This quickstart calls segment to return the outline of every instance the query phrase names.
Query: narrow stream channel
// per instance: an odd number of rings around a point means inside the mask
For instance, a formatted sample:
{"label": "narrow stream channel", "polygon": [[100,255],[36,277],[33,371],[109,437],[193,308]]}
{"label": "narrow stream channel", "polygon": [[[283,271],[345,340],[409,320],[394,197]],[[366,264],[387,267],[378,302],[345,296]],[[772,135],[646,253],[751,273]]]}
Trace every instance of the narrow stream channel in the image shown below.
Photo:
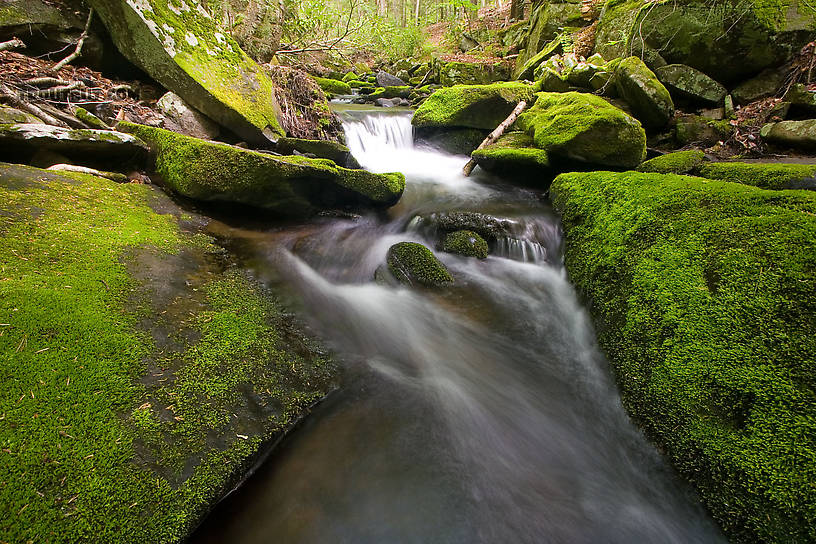
{"label": "narrow stream channel", "polygon": [[[586,314],[567,279],[562,262],[559,222],[541,191],[517,188],[480,173],[466,180],[459,172],[467,159],[413,146],[409,112],[346,108],[342,112],[350,148],[364,167],[376,171],[402,171],[409,182],[403,199],[387,218],[321,219],[301,228],[254,234],[248,250],[257,273],[291,292],[299,310],[348,367],[345,387],[319,407],[248,482],[221,504],[190,540],[194,543],[443,543],[708,543],[725,541],[688,487],[682,484],[626,416]],[[436,293],[377,285],[372,278],[391,244],[408,239],[434,247],[436,240],[418,215],[444,211],[477,211],[511,219],[512,236],[499,240],[492,255],[483,261],[436,252],[457,279],[456,285]]]}

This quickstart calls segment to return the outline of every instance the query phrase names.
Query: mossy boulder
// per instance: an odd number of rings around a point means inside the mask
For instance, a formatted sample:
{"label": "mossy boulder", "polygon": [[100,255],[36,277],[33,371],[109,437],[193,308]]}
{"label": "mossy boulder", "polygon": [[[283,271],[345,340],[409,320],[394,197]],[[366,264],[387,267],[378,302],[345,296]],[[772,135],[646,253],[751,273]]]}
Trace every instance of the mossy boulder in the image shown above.
{"label": "mossy boulder", "polygon": [[532,137],[523,132],[508,132],[491,145],[476,150],[472,153],[472,157],[481,168],[499,175],[522,181],[527,184],[546,188],[554,176],[554,171],[550,163],[548,153],[544,150],[536,148]]}
{"label": "mossy boulder", "polygon": [[411,122],[417,128],[436,127],[465,127],[492,131],[509,115],[520,101],[533,99],[534,93],[533,86],[519,82],[509,82],[489,85],[461,85],[437,90],[416,110]]}
{"label": "mossy boulder", "polygon": [[812,485],[816,464],[816,384],[816,232],[816,194],[806,191],[768,191],[740,184],[661,174],[595,172],[563,174],[552,183],[551,196],[565,229],[565,263],[572,282],[590,305],[601,347],[608,356],[628,412],[685,477],[694,483],[704,503],[733,542],[808,542],[816,539],[816,488]]}
{"label": "mossy boulder", "polygon": [[529,25],[523,49],[519,54],[516,65],[523,67],[540,52],[546,48],[557,36],[563,33],[565,28],[576,30],[587,25],[591,22],[583,16],[581,3],[574,1],[548,2],[536,2],[532,4],[529,20]]}
{"label": "mossy boulder", "polygon": [[688,174],[693,172],[707,160],[704,152],[699,150],[688,150],[666,154],[649,160],[642,163],[636,170],[647,173],[674,174]]}
{"label": "mossy boulder", "polygon": [[401,242],[390,247],[387,254],[386,260],[389,271],[400,282],[409,285],[418,285],[428,287],[436,287],[451,283],[454,281],[447,269],[436,257],[430,249],[423,245],[415,242]]}
{"label": "mossy boulder", "polygon": [[133,135],[111,130],[81,129],[72,129],[37,123],[17,124],[0,125],[0,160],[19,162],[26,161],[38,151],[45,150],[79,161],[85,161],[89,164],[98,165],[115,163],[119,166],[130,163],[139,164],[147,156],[148,146],[141,140]]}
{"label": "mossy boulder", "polygon": [[198,4],[194,7],[171,0],[88,0],[91,6],[103,21],[119,51],[127,58],[166,88],[172,91],[197,110],[247,141],[259,145],[264,145],[285,134],[278,119],[279,112],[274,84],[264,71],[243,51],[229,34],[224,34],[206,10]]}
{"label": "mossy boulder", "polygon": [[816,119],[800,121],[785,121],[767,124],[761,128],[761,136],[764,141],[779,146],[786,147],[797,148],[809,151],[816,150]]}
{"label": "mossy boulder", "polygon": [[442,249],[444,252],[457,254],[468,257],[474,257],[480,259],[486,259],[489,251],[488,244],[480,235],[474,232],[465,230],[450,232],[445,236],[442,245]]}
{"label": "mossy boulder", "polygon": [[745,184],[765,189],[779,190],[784,189],[801,189],[816,190],[816,165],[773,163],[710,162],[701,164],[696,171],[695,175],[706,178]]}
{"label": "mossy boulder", "polygon": [[0,105],[0,124],[19,124],[42,123],[42,120],[26,112],[2,105]]}
{"label": "mossy boulder", "polygon": [[646,153],[646,139],[644,130],[637,120],[597,96],[574,92],[563,93],[538,93],[536,103],[519,117],[516,126],[532,136],[535,146],[548,152],[551,157],[591,164],[632,169],[642,162]]}
{"label": "mossy boulder", "polygon": [[316,77],[313,78],[324,92],[329,96],[342,95],[348,95],[352,94],[351,86],[346,82],[335,79]]}
{"label": "mossy boulder", "polygon": [[350,71],[343,76],[342,81],[350,84],[353,81],[357,81],[359,80],[359,76],[355,73],[352,71]]}
{"label": "mossy boulder", "polygon": [[328,159],[313,159],[300,156],[274,156],[219,143],[200,140],[161,129],[121,122],[119,127],[147,141],[155,157],[155,171],[169,188],[186,197],[204,201],[237,203],[266,209],[286,217],[309,217],[322,209],[353,207],[387,207],[397,203],[404,189],[405,182],[403,174],[376,174],[365,171],[342,168]]}
{"label": "mossy boulder", "polygon": [[816,90],[811,90],[803,84],[796,84],[791,87],[785,95],[784,100],[790,103],[791,113],[795,115],[799,115],[812,116],[816,115]]}
{"label": "mossy boulder", "polygon": [[415,140],[418,144],[430,146],[451,154],[462,155],[470,155],[481,143],[489,133],[488,130],[469,128],[417,128],[415,132]]}
{"label": "mossy boulder", "polygon": [[716,106],[722,105],[727,89],[709,76],[689,66],[678,64],[671,64],[656,69],[655,73],[659,80],[678,98],[685,99],[697,104]]}
{"label": "mossy boulder", "polygon": [[291,138],[280,138],[275,146],[275,151],[285,155],[290,155],[296,152],[303,154],[310,154],[320,158],[328,159],[343,167],[353,169],[361,169],[360,165],[351,153],[348,147],[337,142],[325,140],[318,140]]}
{"label": "mossy boulder", "polygon": [[523,227],[515,220],[479,212],[455,211],[437,212],[415,217],[415,222],[419,227],[435,232],[447,233],[464,230],[475,232],[491,243],[503,238],[515,237],[523,233]]}
{"label": "mossy boulder", "polygon": [[517,67],[513,74],[513,78],[517,80],[533,80],[536,68],[552,56],[563,52],[563,47],[561,39],[554,39],[545,45],[540,51],[523,63],[517,60]]}
{"label": "mossy boulder", "polygon": [[407,99],[410,95],[413,87],[407,86],[392,86],[388,87],[381,87],[377,88],[367,96],[368,100],[375,100],[381,98],[389,99],[398,98],[403,98]]}
{"label": "mossy boulder", "polygon": [[629,104],[635,115],[647,129],[659,130],[665,127],[674,114],[674,105],[670,93],[643,61],[637,57],[629,57],[624,59],[618,64],[615,76],[616,88],[619,96]]}
{"label": "mossy boulder", "polygon": [[740,0],[732,2],[711,2],[707,0],[686,0],[682,2],[652,2],[648,0],[607,0],[597,30],[595,48],[607,58],[628,55],[641,56],[646,50],[658,50],[669,64],[685,64],[716,78],[722,83],[729,86],[754,75],[766,68],[782,65],[811,40],[816,29],[816,12],[807,0]]}
{"label": "mossy boulder", "polygon": [[680,146],[695,144],[707,147],[715,145],[720,141],[725,141],[729,139],[733,133],[734,127],[726,120],[714,120],[706,117],[695,115],[683,115],[677,117],[675,125],[675,134],[677,142]]}
{"label": "mossy boulder", "polygon": [[433,64],[434,80],[438,83],[446,87],[457,85],[484,85],[512,79],[510,65],[505,61],[491,62],[468,62],[446,61],[436,59]]}
{"label": "mossy boulder", "polygon": [[200,521],[292,425],[336,386],[337,370],[279,304],[270,288],[257,282],[200,228],[207,220],[183,210],[153,185],[116,183],[95,176],[56,172],[0,163],[0,324],[0,377],[0,439],[5,457],[0,465],[3,510],[16,513],[3,519],[0,540],[11,542],[102,542],[114,544],[140,542],[183,543]]}
{"label": "mossy boulder", "polygon": [[100,118],[81,107],[74,107],[73,112],[74,116],[92,129],[105,130],[110,130],[111,127],[104,122]]}

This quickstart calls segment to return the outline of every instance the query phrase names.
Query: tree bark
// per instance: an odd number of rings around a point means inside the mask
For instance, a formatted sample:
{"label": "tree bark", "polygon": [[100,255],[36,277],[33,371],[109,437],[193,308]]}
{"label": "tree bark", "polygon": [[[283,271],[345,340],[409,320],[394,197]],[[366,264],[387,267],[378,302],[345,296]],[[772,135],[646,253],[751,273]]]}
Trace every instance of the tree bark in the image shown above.
{"label": "tree bark", "polygon": [[[508,117],[482,141],[477,150],[481,149],[496,142],[515,121],[527,106],[527,101],[521,100]],[[469,177],[476,165],[476,161],[472,159],[463,167],[463,174],[465,177]]]}

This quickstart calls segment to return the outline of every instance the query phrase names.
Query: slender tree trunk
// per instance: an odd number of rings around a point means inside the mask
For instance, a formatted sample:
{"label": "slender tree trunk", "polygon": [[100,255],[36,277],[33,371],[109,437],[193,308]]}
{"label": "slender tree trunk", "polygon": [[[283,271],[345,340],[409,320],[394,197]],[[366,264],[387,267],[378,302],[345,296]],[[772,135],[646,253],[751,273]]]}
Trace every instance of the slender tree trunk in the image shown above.
{"label": "slender tree trunk", "polygon": [[420,0],[416,0],[415,7],[415,22],[418,26],[419,23],[420,9],[420,4],[421,4]]}

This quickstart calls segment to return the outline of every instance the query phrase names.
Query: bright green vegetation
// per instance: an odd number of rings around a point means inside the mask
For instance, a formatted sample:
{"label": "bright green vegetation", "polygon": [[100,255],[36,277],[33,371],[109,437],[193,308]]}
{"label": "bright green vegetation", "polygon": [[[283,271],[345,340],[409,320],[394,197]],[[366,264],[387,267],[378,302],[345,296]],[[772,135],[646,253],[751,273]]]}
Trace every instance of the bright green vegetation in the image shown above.
{"label": "bright green vegetation", "polygon": [[280,138],[276,144],[275,149],[278,152],[285,155],[291,154],[295,151],[302,153],[309,153],[321,158],[329,159],[341,166],[347,167],[360,168],[359,165],[353,157],[348,147],[337,142],[326,140],[319,140],[292,138]]}
{"label": "bright green vegetation", "polygon": [[535,69],[550,57],[555,54],[562,52],[562,41],[559,39],[554,39],[548,43],[535,55],[523,64],[518,64],[514,74],[514,79],[521,80],[533,80]]}
{"label": "bright green vegetation", "polygon": [[688,174],[693,172],[706,160],[704,152],[699,150],[688,150],[666,154],[646,161],[637,168],[639,172],[669,174]]}
{"label": "bright green vegetation", "polygon": [[199,9],[181,8],[175,0],[146,0],[134,3],[123,0],[91,0],[90,3],[105,24],[115,44],[122,54],[168,89],[179,95],[188,103],[217,122],[250,141],[263,143],[270,134],[284,135],[278,119],[279,108],[275,98],[275,86],[261,67],[248,57],[229,34],[220,31],[213,18],[204,15]]}
{"label": "bright green vegetation", "polygon": [[759,187],[765,189],[816,189],[816,165],[770,163],[766,164],[754,163],[720,162],[702,163],[695,174],[702,177],[744,184]]}
{"label": "bright green vegetation", "polygon": [[684,146],[695,143],[699,145],[712,146],[720,141],[724,141],[730,138],[735,128],[730,124],[728,120],[716,120],[697,115],[682,115],[677,117],[675,125],[675,134],[678,145]]}
{"label": "bright green vegetation", "polygon": [[447,234],[444,239],[442,249],[448,253],[453,253],[469,257],[475,257],[481,259],[487,258],[489,249],[488,244],[480,235],[474,232],[465,230],[452,232]]}
{"label": "bright green vegetation", "polygon": [[667,124],[674,114],[674,104],[669,92],[656,76],[640,58],[632,56],[621,60],[616,69],[615,80],[618,94],[627,102],[637,118],[649,129],[661,129]]}
{"label": "bright green vegetation", "polygon": [[[177,225],[180,213],[162,193],[145,185],[119,184],[84,174],[59,174],[27,167],[0,164],[0,427],[0,504],[6,514],[0,522],[0,542],[179,542],[223,493],[232,487],[259,450],[330,389],[335,367],[321,357],[297,355],[283,333],[285,319],[268,294],[237,268],[229,267],[222,252],[207,236],[184,234]],[[176,212],[162,215],[151,210],[151,201]]]}
{"label": "bright green vegetation", "polygon": [[533,139],[524,132],[507,132],[494,143],[472,153],[472,157],[478,165],[488,171],[506,176],[517,177],[528,183],[533,182],[537,185],[549,184],[553,176],[552,170],[547,152],[534,146]]}
{"label": "bright green vegetation", "polygon": [[646,141],[645,132],[638,121],[599,97],[593,95],[574,92],[562,93],[538,93],[536,102],[530,109],[521,115],[515,125],[532,136],[536,147],[548,151],[550,155],[592,164],[626,168],[632,168],[640,164],[646,153]]}
{"label": "bright green vegetation", "polygon": [[531,101],[534,95],[534,86],[518,82],[510,82],[487,85],[460,85],[437,90],[417,109],[412,119],[412,124],[417,127],[463,127],[487,130],[493,130],[509,115],[521,100]]}
{"label": "bright green vegetation", "polygon": [[312,77],[318,84],[324,92],[331,96],[338,95],[349,95],[353,93],[349,84],[343,81],[333,79],[317,77]]}
{"label": "bright green vegetation", "polygon": [[401,242],[392,246],[388,251],[386,261],[390,272],[397,280],[404,284],[413,285],[417,284],[428,287],[443,285],[454,281],[447,269],[437,258],[430,249],[421,244],[413,242]]}
{"label": "bright green vegetation", "polygon": [[388,99],[395,98],[408,98],[413,88],[409,86],[390,86],[386,87],[378,87],[367,97],[371,100],[375,100],[379,98],[384,98]]}
{"label": "bright green vegetation", "polygon": [[328,159],[315,159],[299,156],[273,156],[227,145],[197,139],[161,129],[121,122],[119,127],[147,141],[156,156],[155,170],[169,187],[187,197],[208,201],[234,202],[269,209],[284,216],[301,217],[312,215],[322,208],[362,205],[384,207],[396,204],[406,186],[403,174],[376,174],[365,171],[342,168]]}
{"label": "bright green vegetation", "polygon": [[106,130],[110,130],[110,127],[107,125],[100,119],[83,108],[77,106],[74,111],[74,115],[81,121],[93,129]]}
{"label": "bright green vegetation", "polygon": [[441,85],[448,87],[458,85],[486,85],[511,79],[510,65],[505,62],[488,63],[450,62],[435,59],[433,66],[436,81]]}
{"label": "bright green vegetation", "polygon": [[561,213],[566,234],[566,264],[572,282],[591,303],[601,345],[611,361],[627,410],[699,491],[704,502],[734,542],[810,542],[816,538],[816,381],[816,196],[808,191],[768,191],[740,184],[661,174],[595,172],[562,174],[550,188],[554,204]]}

